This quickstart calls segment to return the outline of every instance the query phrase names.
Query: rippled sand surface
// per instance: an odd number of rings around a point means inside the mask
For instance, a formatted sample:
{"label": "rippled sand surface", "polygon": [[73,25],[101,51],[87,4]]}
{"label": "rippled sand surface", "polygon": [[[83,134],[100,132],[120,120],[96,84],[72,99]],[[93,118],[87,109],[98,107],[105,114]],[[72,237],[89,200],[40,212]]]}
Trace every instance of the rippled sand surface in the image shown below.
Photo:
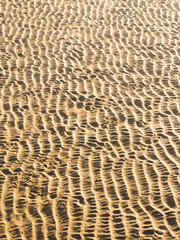
{"label": "rippled sand surface", "polygon": [[180,143],[180,92],[179,69],[180,61],[179,54],[180,32],[178,15],[180,11],[179,0],[33,0],[2,0],[0,4],[0,19],[1,23],[0,34],[0,240],[42,240],[73,240],[77,239],[90,240],[132,240],[136,239],[145,240],[178,240],[180,236],[180,187],[179,183]]}

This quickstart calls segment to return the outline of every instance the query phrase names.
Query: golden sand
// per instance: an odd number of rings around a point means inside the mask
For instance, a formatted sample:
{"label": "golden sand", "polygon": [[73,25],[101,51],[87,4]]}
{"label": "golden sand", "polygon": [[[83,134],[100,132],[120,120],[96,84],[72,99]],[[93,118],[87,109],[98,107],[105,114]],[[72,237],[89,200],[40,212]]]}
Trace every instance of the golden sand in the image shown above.
{"label": "golden sand", "polygon": [[2,0],[0,4],[0,183],[0,239],[5,240],[80,240],[135,240],[180,240],[180,187],[179,183],[180,135],[180,92],[179,71],[180,59],[178,46],[180,42],[178,17],[179,9],[179,0],[32,0]]}

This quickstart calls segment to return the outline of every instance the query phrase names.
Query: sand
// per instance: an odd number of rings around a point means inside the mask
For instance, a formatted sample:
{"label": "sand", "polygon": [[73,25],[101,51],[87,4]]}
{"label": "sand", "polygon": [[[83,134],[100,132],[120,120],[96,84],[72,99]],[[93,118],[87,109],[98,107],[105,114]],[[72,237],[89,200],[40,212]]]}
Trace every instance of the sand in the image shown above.
{"label": "sand", "polygon": [[179,54],[180,32],[178,14],[180,10],[178,0],[35,0],[2,0],[0,4],[0,183],[0,239],[15,240],[56,240],[96,240],[132,240],[136,239],[145,240],[180,240],[180,187],[179,183],[180,155],[180,92],[179,69],[180,61]]}

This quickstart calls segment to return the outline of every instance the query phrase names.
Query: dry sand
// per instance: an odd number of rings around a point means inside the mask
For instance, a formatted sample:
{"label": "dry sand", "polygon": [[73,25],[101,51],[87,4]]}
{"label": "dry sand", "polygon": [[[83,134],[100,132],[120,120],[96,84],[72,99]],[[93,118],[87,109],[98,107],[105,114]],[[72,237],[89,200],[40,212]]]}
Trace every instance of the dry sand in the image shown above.
{"label": "dry sand", "polygon": [[180,190],[179,186],[180,134],[180,94],[179,69],[180,61],[178,47],[180,41],[178,15],[179,11],[178,0],[52,0],[2,0],[0,7],[0,120],[0,239],[5,240],[42,240],[71,240],[75,239],[92,240],[96,239],[111,240],[135,239],[148,240],[178,240],[180,235]]}

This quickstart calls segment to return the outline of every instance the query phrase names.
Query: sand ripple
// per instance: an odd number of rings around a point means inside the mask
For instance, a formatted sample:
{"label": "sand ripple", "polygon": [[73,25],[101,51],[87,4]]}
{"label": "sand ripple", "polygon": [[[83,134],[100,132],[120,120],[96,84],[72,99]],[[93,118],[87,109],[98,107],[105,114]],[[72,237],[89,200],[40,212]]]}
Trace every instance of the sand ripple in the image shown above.
{"label": "sand ripple", "polygon": [[24,239],[51,240],[82,239],[86,240],[95,239],[120,239],[165,240],[180,239],[180,216],[179,212],[180,202],[179,174],[180,144],[180,126],[179,37],[178,15],[179,9],[178,1],[156,0],[126,0],[122,1],[112,0],[8,0],[0,2],[0,20],[2,25],[0,32],[0,179],[0,239],[17,240]]}

